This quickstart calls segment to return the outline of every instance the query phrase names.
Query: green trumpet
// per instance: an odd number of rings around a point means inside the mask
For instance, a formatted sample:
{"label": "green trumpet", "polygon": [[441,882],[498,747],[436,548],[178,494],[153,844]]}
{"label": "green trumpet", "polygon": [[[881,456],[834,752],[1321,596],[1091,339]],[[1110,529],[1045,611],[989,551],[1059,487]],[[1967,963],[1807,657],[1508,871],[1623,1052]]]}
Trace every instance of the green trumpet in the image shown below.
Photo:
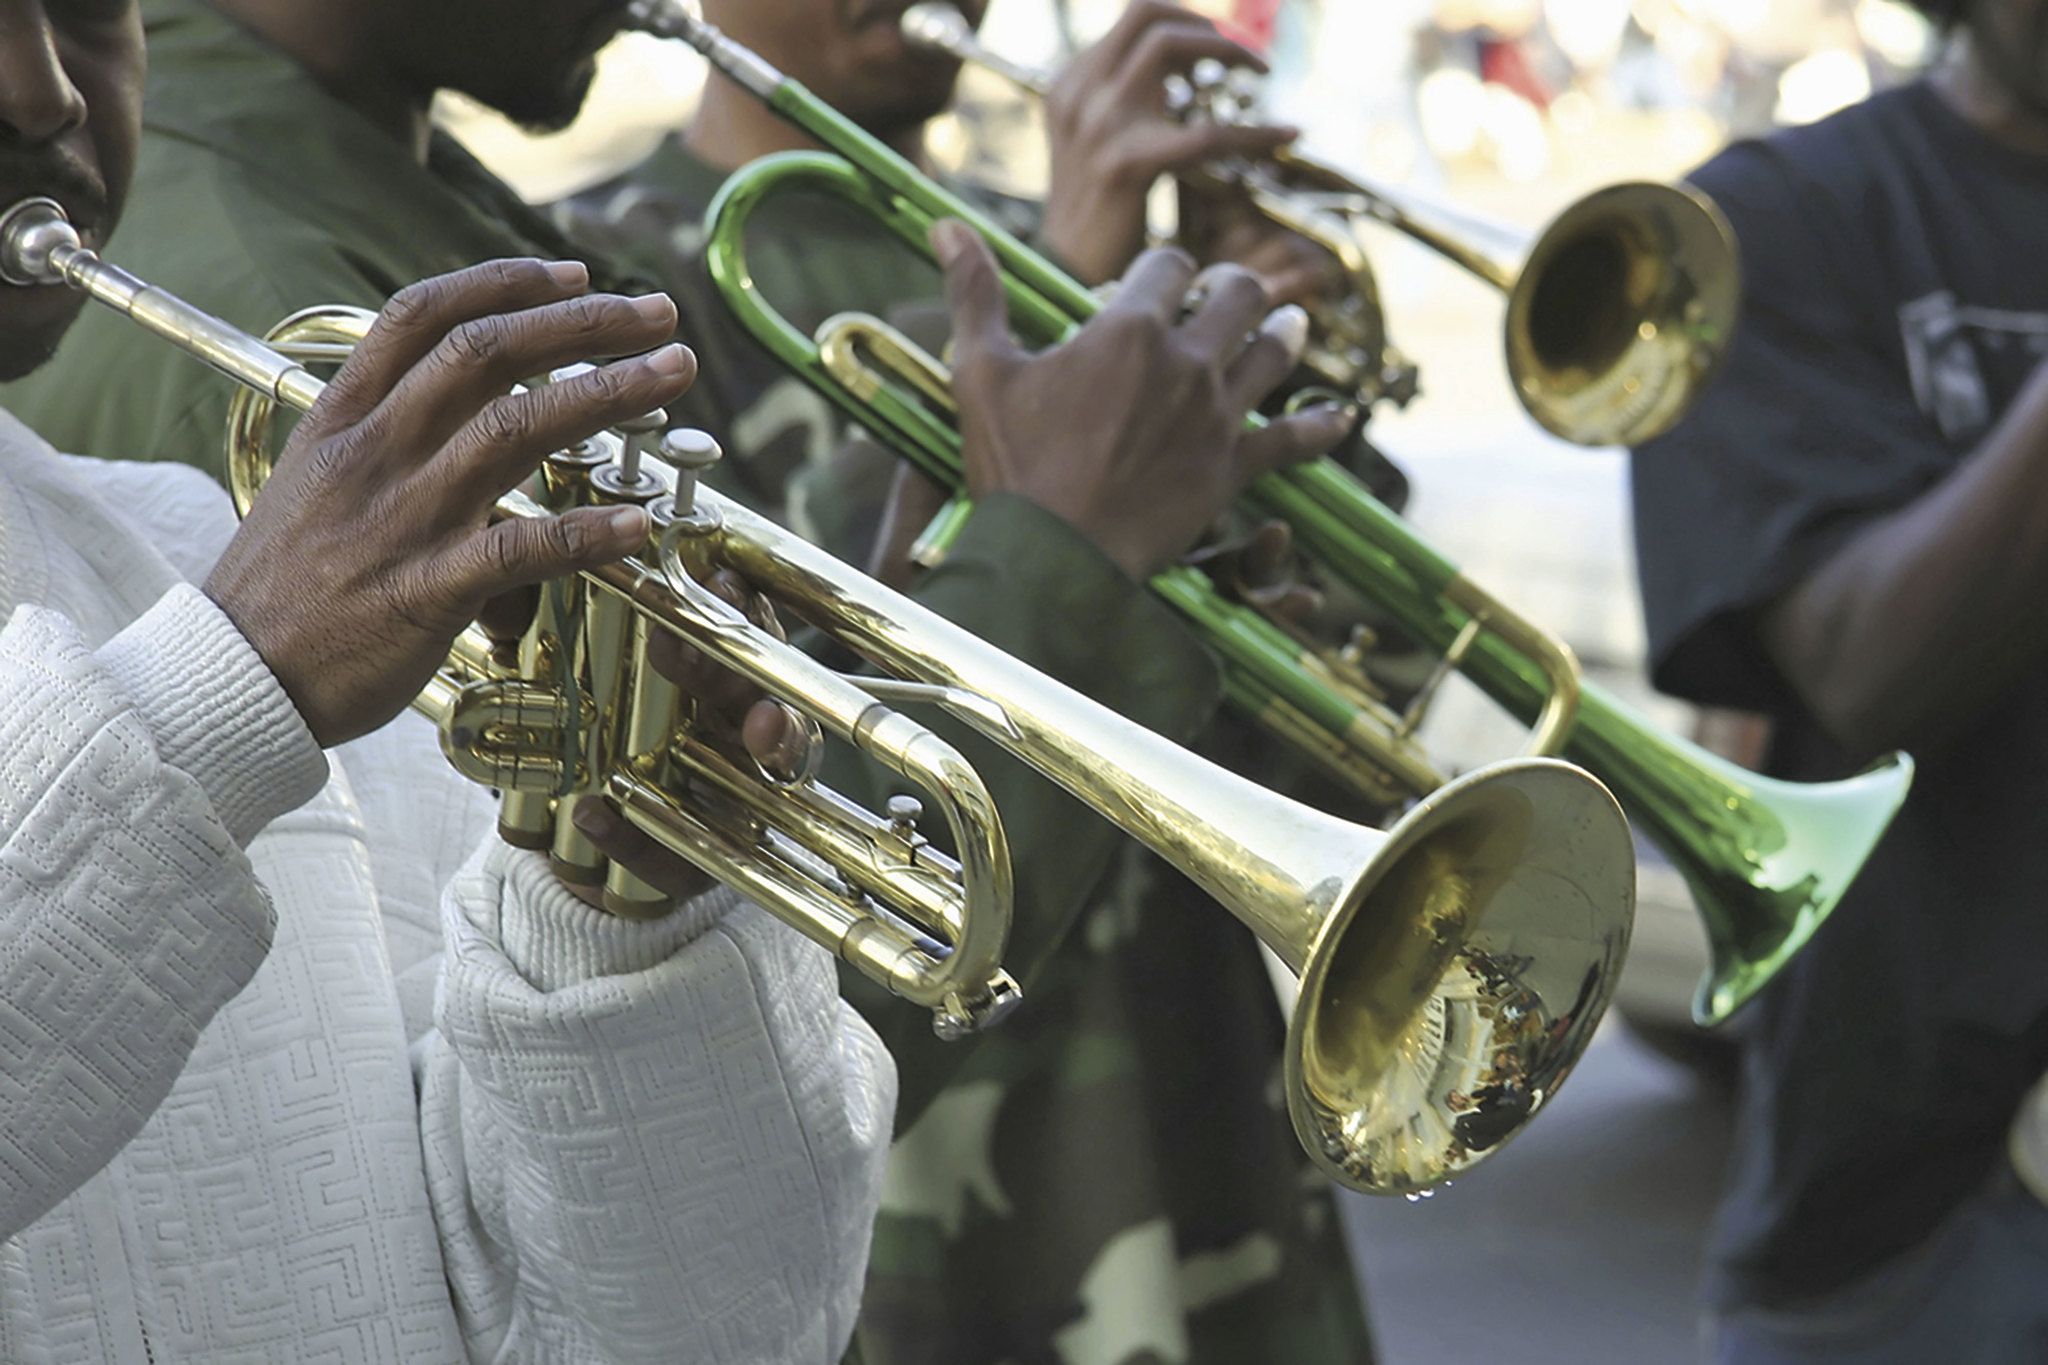
{"label": "green trumpet", "polygon": [[[1483,590],[1327,458],[1263,477],[1245,495],[1248,509],[1291,526],[1296,546],[1330,577],[1379,607],[1443,661],[1415,701],[1398,713],[1373,694],[1352,649],[1309,640],[1223,592],[1200,570],[1180,565],[1150,583],[1222,660],[1231,702],[1380,802],[1428,794],[1446,780],[1418,749],[1414,733],[1438,682],[1456,670],[1532,728],[1528,753],[1561,755],[1600,777],[1684,876],[1705,924],[1713,961],[1693,1000],[1696,1021],[1718,1025],[1748,1001],[1807,943],[1844,895],[1907,796],[1914,765],[1896,753],[1855,777],[1826,784],[1787,783],[1758,776],[1659,729],[1582,676],[1570,649]],[[669,0],[640,0],[634,21],[642,30],[687,42],[720,71],[831,151],[785,154],[758,160],[731,177],[708,213],[707,264],[727,306],[779,360],[934,480],[958,491],[961,481],[960,439],[944,367],[871,317],[836,317],[808,336],[764,300],[749,272],[744,238],[751,215],[773,194],[797,188],[837,195],[921,252],[936,221],[959,218],[985,236],[1000,263],[1014,327],[1027,341],[1049,345],[1072,333],[1100,308],[1098,297],[793,80]]]}

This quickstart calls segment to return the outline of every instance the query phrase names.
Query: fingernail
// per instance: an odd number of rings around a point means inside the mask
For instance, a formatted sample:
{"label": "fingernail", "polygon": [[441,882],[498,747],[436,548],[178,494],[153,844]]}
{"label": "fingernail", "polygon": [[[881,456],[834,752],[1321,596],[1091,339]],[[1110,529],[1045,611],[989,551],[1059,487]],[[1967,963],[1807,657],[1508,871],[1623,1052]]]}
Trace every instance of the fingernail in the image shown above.
{"label": "fingernail", "polygon": [[622,538],[643,539],[651,532],[651,522],[646,509],[638,506],[624,506],[612,510],[606,518],[606,526]]}
{"label": "fingernail", "polygon": [[645,355],[644,362],[650,371],[658,375],[672,377],[683,374],[687,367],[686,360],[687,348],[679,343],[671,343]]}
{"label": "fingernail", "polygon": [[587,286],[590,281],[589,271],[584,263],[577,261],[556,261],[548,264],[546,268],[549,275],[556,283],[567,288],[579,288]]}
{"label": "fingernail", "polygon": [[1280,343],[1292,360],[1298,360],[1305,350],[1309,338],[1310,322],[1307,313],[1297,305],[1289,304],[1273,311],[1262,324],[1261,331]]}
{"label": "fingernail", "polygon": [[930,241],[941,265],[950,265],[965,248],[971,231],[965,224],[955,219],[946,219],[935,223],[930,233]]}
{"label": "fingernail", "polygon": [[636,297],[631,306],[640,317],[650,322],[661,323],[673,323],[677,316],[676,307],[672,299],[665,293],[655,293]]}

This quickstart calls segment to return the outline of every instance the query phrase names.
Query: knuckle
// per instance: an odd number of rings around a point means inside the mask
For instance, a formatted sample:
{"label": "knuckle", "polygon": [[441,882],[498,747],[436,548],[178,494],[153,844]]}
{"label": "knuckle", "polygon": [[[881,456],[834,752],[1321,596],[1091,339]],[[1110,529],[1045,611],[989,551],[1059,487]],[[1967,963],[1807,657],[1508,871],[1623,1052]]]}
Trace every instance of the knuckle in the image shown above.
{"label": "knuckle", "polygon": [[473,423],[473,429],[478,439],[487,447],[502,448],[517,444],[527,433],[530,415],[528,405],[518,397],[507,395],[490,401],[477,415]]}
{"label": "knuckle", "polygon": [[603,405],[623,402],[635,392],[634,371],[625,365],[609,365],[601,367],[587,375],[579,382],[584,388],[588,401]]}
{"label": "knuckle", "polygon": [[480,269],[486,282],[504,288],[516,289],[538,286],[546,282],[545,265],[535,257],[517,257],[500,259],[485,263]]}
{"label": "knuckle", "polygon": [[1172,266],[1185,273],[1192,275],[1200,269],[1197,259],[1186,249],[1178,245],[1165,245],[1149,249],[1144,257],[1154,266]]}
{"label": "knuckle", "polygon": [[1106,339],[1120,346],[1140,350],[1160,349],[1168,339],[1168,326],[1157,314],[1149,311],[1124,310],[1102,315],[1102,329]]}
{"label": "knuckle", "polygon": [[578,562],[591,552],[592,541],[585,522],[579,518],[555,517],[544,523],[545,543],[551,556],[563,562]]}
{"label": "knuckle", "polygon": [[477,543],[476,566],[482,576],[494,584],[500,584],[523,576],[521,572],[531,557],[532,536],[529,529],[530,523],[521,522],[492,528]]}
{"label": "knuckle", "polygon": [[445,288],[444,280],[435,278],[410,284],[391,297],[380,313],[379,326],[389,331],[402,332],[412,331],[424,325],[436,311]]}
{"label": "knuckle", "polygon": [[560,308],[568,328],[583,335],[593,335],[603,332],[617,320],[617,310],[610,299],[599,295],[582,295],[567,301]]}
{"label": "knuckle", "polygon": [[1265,297],[1265,287],[1259,276],[1242,265],[1234,263],[1222,263],[1210,268],[1210,287],[1215,292],[1232,294],[1247,300]]}
{"label": "knuckle", "polygon": [[319,443],[308,454],[306,469],[309,480],[316,485],[324,487],[339,481],[354,465],[358,453],[356,440],[352,438],[352,433],[345,433]]}
{"label": "knuckle", "polygon": [[502,320],[494,317],[465,322],[450,332],[443,345],[447,360],[458,368],[488,369],[504,352],[506,340]]}

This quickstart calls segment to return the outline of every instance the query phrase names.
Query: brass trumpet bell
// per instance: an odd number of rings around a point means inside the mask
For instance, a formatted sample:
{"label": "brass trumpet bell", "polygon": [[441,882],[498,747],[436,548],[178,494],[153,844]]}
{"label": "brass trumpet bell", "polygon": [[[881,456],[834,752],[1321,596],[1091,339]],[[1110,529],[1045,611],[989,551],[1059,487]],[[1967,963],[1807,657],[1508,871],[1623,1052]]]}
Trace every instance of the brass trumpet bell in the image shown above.
{"label": "brass trumpet bell", "polygon": [[1300,977],[1299,997],[1289,1025],[1285,1090],[1296,1135],[1318,1164],[1347,1186],[1383,1193],[1416,1194],[1444,1182],[1496,1150],[1549,1100],[1590,1041],[1623,963],[1631,920],[1615,908],[1633,901],[1633,862],[1624,829],[1610,817],[1611,796],[1587,788],[1573,770],[1552,760],[1521,760],[1492,767],[1440,788],[1394,826],[1353,884],[1333,897],[1334,908],[1300,940],[1266,941]]}
{"label": "brass trumpet bell", "polygon": [[1739,270],[1733,266],[1733,232],[1712,202],[1689,190],[1651,182],[1608,185],[1575,203],[1541,233],[1508,289],[1505,348],[1509,377],[1524,408],[1541,426],[1567,441],[1590,446],[1639,443],[1667,431],[1687,412],[1719,369],[1739,311]]}

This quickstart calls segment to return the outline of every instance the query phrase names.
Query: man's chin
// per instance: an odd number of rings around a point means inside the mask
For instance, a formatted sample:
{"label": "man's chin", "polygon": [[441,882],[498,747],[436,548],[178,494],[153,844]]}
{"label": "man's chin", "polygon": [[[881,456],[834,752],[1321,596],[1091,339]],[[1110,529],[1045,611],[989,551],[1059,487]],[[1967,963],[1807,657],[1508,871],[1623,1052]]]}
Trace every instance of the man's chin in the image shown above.
{"label": "man's chin", "polygon": [[581,113],[595,79],[596,65],[593,58],[586,60],[560,81],[522,83],[511,89],[492,93],[466,92],[525,131],[538,135],[557,133],[569,127]]}
{"label": "man's chin", "polygon": [[65,334],[80,315],[86,299],[72,290],[51,286],[32,290],[0,285],[0,384],[24,378],[49,361],[55,354]]}

